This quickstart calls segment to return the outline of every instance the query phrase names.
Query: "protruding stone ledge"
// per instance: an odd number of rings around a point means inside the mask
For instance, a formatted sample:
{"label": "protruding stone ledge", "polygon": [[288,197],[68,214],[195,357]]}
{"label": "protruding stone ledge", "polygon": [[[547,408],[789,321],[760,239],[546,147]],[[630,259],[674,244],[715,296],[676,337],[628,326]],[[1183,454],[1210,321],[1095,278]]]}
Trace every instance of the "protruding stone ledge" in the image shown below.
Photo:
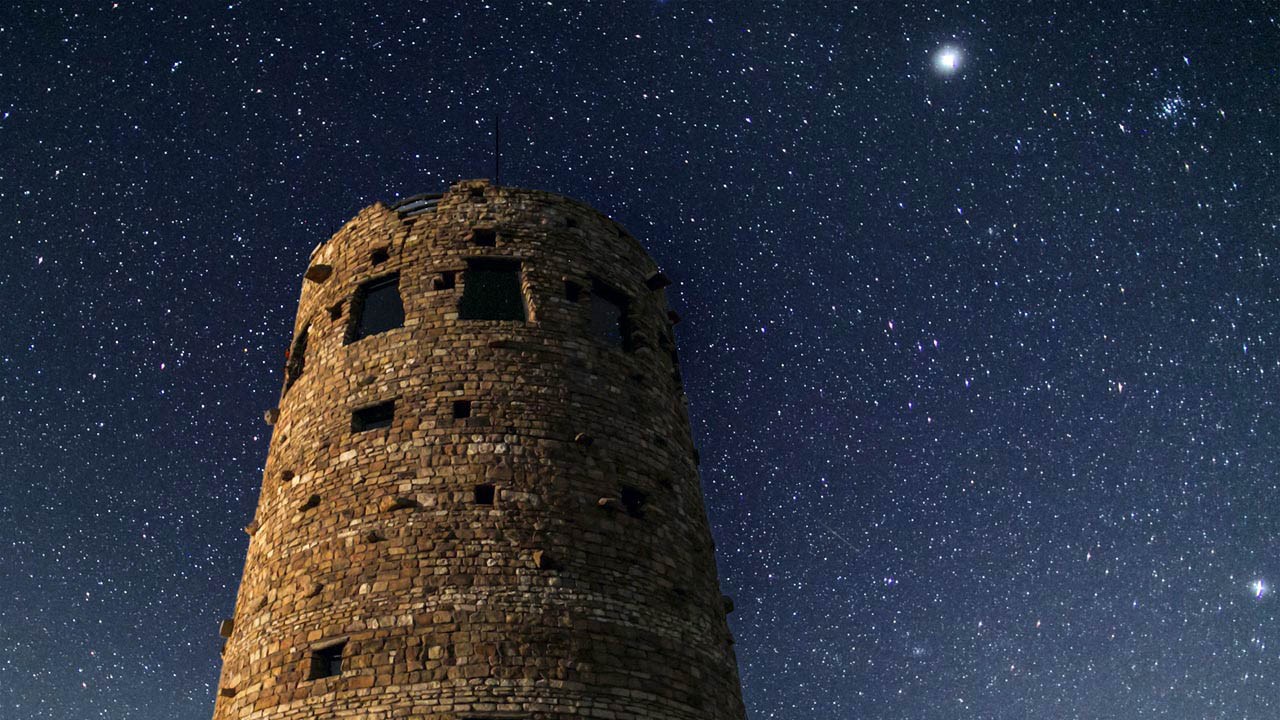
{"label": "protruding stone ledge", "polygon": [[379,505],[380,512],[392,512],[400,510],[417,508],[421,506],[419,502],[412,498],[404,496],[395,496],[384,498]]}
{"label": "protruding stone ledge", "polygon": [[649,276],[645,281],[645,285],[651,290],[658,290],[669,286],[673,283],[665,274],[660,271]]}
{"label": "protruding stone ledge", "polygon": [[317,263],[309,267],[304,275],[306,280],[316,283],[323,283],[333,274],[333,267],[327,264]]}

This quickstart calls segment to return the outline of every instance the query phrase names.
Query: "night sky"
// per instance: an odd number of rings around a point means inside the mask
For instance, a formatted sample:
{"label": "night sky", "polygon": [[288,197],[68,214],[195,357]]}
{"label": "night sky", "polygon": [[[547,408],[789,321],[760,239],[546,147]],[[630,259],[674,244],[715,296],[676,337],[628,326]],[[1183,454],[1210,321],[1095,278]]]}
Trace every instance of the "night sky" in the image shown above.
{"label": "night sky", "polygon": [[629,227],[677,283],[669,290],[707,497],[751,720],[1264,719],[1280,710],[1280,541],[1280,290],[1280,6],[1274,3],[989,2],[921,3],[640,1],[347,4],[93,2],[65,10],[27,0],[0,10],[0,703],[0,718],[168,720],[209,716],[219,671],[217,621],[231,614],[269,436],[261,411],[275,404],[307,254],[363,206],[493,174],[493,117],[502,118],[503,184],[545,189],[584,200]]}

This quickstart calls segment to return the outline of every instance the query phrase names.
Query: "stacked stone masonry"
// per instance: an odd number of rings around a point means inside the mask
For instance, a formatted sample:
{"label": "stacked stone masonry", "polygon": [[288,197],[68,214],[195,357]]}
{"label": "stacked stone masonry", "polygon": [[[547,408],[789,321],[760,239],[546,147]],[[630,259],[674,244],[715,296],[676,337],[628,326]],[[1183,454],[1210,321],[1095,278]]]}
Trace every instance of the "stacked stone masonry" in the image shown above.
{"label": "stacked stone masonry", "polygon": [[[581,203],[552,194],[465,180],[414,213],[377,203],[363,210],[313,253],[305,278],[279,405],[266,413],[273,433],[234,618],[222,626],[227,639],[214,720],[392,719],[439,720],[599,718],[613,720],[742,720],[745,716],[700,484],[671,328],[662,288],[667,282],[640,246],[621,226]],[[524,321],[459,318],[472,260],[517,260]],[[402,324],[356,339],[362,285],[397,273]],[[615,343],[597,331],[592,295],[604,293],[624,314]],[[389,426],[375,408],[392,402]]]}

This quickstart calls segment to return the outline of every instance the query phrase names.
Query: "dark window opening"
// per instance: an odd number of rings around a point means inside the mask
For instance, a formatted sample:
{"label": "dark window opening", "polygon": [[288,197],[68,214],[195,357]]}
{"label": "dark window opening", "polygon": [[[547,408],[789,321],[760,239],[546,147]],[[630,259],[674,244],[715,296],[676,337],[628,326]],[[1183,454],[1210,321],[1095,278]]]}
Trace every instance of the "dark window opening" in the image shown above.
{"label": "dark window opening", "polygon": [[479,484],[474,487],[474,502],[478,505],[494,505],[496,494],[496,487],[492,484]]}
{"label": "dark window opening", "polygon": [[581,297],[583,289],[583,286],[577,282],[570,280],[565,280],[565,299],[575,303],[579,301]]}
{"label": "dark window opening", "polygon": [[443,290],[454,289],[456,285],[456,275],[455,271],[443,271],[433,280],[433,286],[435,290]]}
{"label": "dark window opening", "polygon": [[629,304],[625,295],[597,282],[593,287],[591,298],[591,329],[594,336],[608,343],[630,349],[629,337],[631,329],[627,309]]}
{"label": "dark window opening", "polygon": [[352,413],[351,432],[362,432],[377,429],[390,427],[394,418],[394,412],[395,404],[393,400],[356,410]]}
{"label": "dark window opening", "polygon": [[470,400],[455,400],[452,405],[453,417],[457,419],[469,418],[471,416],[472,404]]}
{"label": "dark window opening", "polygon": [[378,248],[372,251],[370,258],[372,264],[377,265],[386,262],[389,258],[389,249],[385,247],[381,248]]}
{"label": "dark window opening", "polygon": [[404,311],[398,288],[399,274],[393,274],[366,282],[358,288],[352,300],[351,316],[347,334],[347,343],[403,326],[404,321]]}
{"label": "dark window opening", "polygon": [[312,654],[308,679],[313,680],[328,677],[342,675],[343,655],[346,645],[345,641],[325,647],[313,650]]}
{"label": "dark window opening", "polygon": [[496,245],[497,234],[495,229],[490,228],[476,228],[472,230],[471,240],[473,245],[480,246],[486,246],[491,247]]}
{"label": "dark window opening", "polygon": [[520,261],[484,259],[470,259],[464,277],[463,293],[459,305],[459,318],[466,320],[526,320],[526,312],[520,284]]}
{"label": "dark window opening", "polygon": [[285,470],[281,472],[280,478],[282,483],[289,483],[294,479],[295,475],[293,471],[289,470]]}
{"label": "dark window opening", "polygon": [[344,302],[340,301],[328,308],[329,316],[331,320],[337,320],[341,318]]}
{"label": "dark window opening", "polygon": [[644,507],[648,496],[643,492],[636,488],[631,486],[623,486],[621,492],[621,502],[628,515],[635,518],[642,518],[644,515]]}
{"label": "dark window opening", "polygon": [[301,331],[295,339],[287,356],[285,368],[286,381],[285,386],[286,392],[298,380],[305,368],[305,357],[307,346],[309,330],[308,324]]}
{"label": "dark window opening", "polygon": [[485,202],[485,197],[483,188],[472,188],[470,191],[470,200],[473,202]]}
{"label": "dark window opening", "polygon": [[566,227],[571,228],[575,228],[579,227],[579,222],[576,217],[568,216],[565,219],[565,223]]}

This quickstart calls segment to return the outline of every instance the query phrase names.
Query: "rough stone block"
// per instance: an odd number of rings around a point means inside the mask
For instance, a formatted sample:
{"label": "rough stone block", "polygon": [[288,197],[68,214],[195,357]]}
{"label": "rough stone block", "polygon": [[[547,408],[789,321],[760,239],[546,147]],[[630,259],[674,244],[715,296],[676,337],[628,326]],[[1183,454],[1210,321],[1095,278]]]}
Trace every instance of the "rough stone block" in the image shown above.
{"label": "rough stone block", "polygon": [[307,280],[316,283],[323,283],[332,275],[333,269],[331,265],[317,263],[308,268],[304,276]]}

